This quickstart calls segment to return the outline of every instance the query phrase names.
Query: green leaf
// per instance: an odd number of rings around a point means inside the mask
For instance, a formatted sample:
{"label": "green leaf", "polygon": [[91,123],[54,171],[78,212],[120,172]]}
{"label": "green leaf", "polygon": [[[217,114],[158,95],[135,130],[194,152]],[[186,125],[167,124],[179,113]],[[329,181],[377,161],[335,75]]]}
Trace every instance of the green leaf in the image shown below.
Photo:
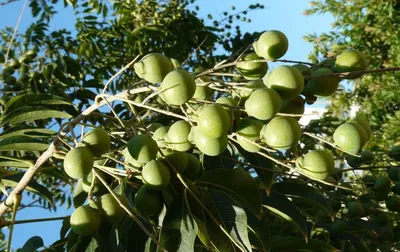
{"label": "green leaf", "polygon": [[72,116],[67,113],[61,111],[49,109],[50,108],[35,106],[28,106],[17,110],[14,112],[2,117],[0,126],[2,126],[8,123],[9,124],[14,124],[24,122],[30,122],[35,120],[39,120],[53,118],[71,118]]}
{"label": "green leaf", "polygon": [[292,252],[295,247],[295,251],[314,252],[314,251],[325,252],[334,252],[341,251],[331,246],[327,243],[319,240],[309,240],[307,244],[304,240],[303,240],[287,237],[273,237],[271,240],[271,251],[277,252],[282,251],[286,252],[291,250]]}
{"label": "green leaf", "polygon": [[[183,193],[176,195],[169,207],[162,223],[162,229],[161,227],[159,242],[161,247],[169,251],[194,251],[194,244],[198,228],[195,221],[189,212],[184,199]],[[160,248],[158,251],[162,251]]]}
{"label": "green leaf", "polygon": [[75,208],[79,208],[78,207],[83,205],[85,202],[88,196],[88,193],[84,192],[82,186],[82,181],[83,180],[79,179],[76,184],[74,188],[73,195],[73,203]]}
{"label": "green leaf", "polygon": [[269,196],[263,194],[263,207],[264,207],[286,220],[290,222],[295,228],[299,230],[304,237],[307,242],[308,238],[308,229],[304,218],[294,204],[283,195],[272,190]]}
{"label": "green leaf", "polygon": [[67,233],[71,228],[70,222],[70,218],[69,217],[65,217],[67,218],[64,218],[62,222],[62,226],[60,230],[60,238],[63,239],[66,237]]}
{"label": "green leaf", "polygon": [[8,194],[6,190],[5,186],[2,179],[0,177],[0,190],[4,195],[8,196]]}
{"label": "green leaf", "polygon": [[22,95],[16,96],[12,98],[7,102],[4,114],[8,114],[13,112],[25,106],[36,104],[35,105],[43,104],[52,105],[72,105],[71,101],[67,101],[63,98],[58,96],[53,95],[41,94],[24,94],[26,95]]}
{"label": "green leaf", "polygon": [[242,204],[248,207],[258,216],[260,215],[261,207],[261,197],[259,189],[253,178],[242,168],[232,169],[228,169],[222,168],[220,169],[215,169],[211,170],[202,176],[196,183],[203,183],[215,188],[226,191],[234,195],[237,200]]}
{"label": "green leaf", "polygon": [[0,134],[0,139],[9,138],[7,137],[16,136],[27,136],[35,138],[39,137],[44,138],[51,137],[58,133],[57,132],[53,130],[42,128],[29,128],[19,129],[15,130],[15,128],[10,129],[12,130],[5,131]]}
{"label": "green leaf", "polygon": [[24,136],[13,136],[8,138],[7,138],[0,141],[0,151],[19,151],[23,150],[28,151],[42,151],[46,150],[49,146],[49,144],[45,143],[42,142],[36,139]]}
{"label": "green leaf", "polygon": [[23,246],[21,250],[21,252],[33,252],[37,250],[39,248],[44,246],[44,243],[42,238],[38,236],[34,236],[27,240],[26,242]]}
{"label": "green leaf", "polygon": [[0,167],[13,167],[24,168],[28,168],[33,165],[34,165],[34,162],[31,160],[17,158],[5,156],[0,156]]}
{"label": "green leaf", "polygon": [[[25,189],[26,190],[34,193],[37,194],[45,199],[51,204],[53,204],[53,196],[51,192],[45,187],[39,184],[36,180],[32,179],[31,179],[29,183],[27,185]],[[14,175],[5,177],[2,178],[3,182],[6,187],[12,187],[12,188],[16,187],[18,183],[22,178],[24,174],[25,173],[19,173]]]}
{"label": "green leaf", "polygon": [[85,252],[97,252],[99,247],[98,243],[95,237],[94,236],[85,250]]}
{"label": "green leaf", "polygon": [[[154,244],[151,246],[155,247],[155,246],[154,242],[146,235],[139,225],[135,222],[133,222],[129,230],[128,235],[130,237],[135,237],[135,239],[128,239],[126,247],[126,251],[145,251],[146,244],[149,239],[149,244]],[[142,222],[143,225],[149,230],[151,230],[151,226],[147,223],[146,222]],[[156,250],[156,248],[154,248],[152,251]]]}
{"label": "green leaf", "polygon": [[249,236],[251,244],[255,246],[263,249],[263,251],[270,251],[271,242],[270,239],[269,224],[269,220],[263,219],[260,220],[253,215],[249,214],[247,215],[248,219]]}
{"label": "green leaf", "polygon": [[285,181],[280,183],[275,184],[272,189],[273,190],[291,197],[295,197],[305,201],[322,210],[325,211],[332,220],[334,219],[334,213],[330,205],[326,200],[323,195],[313,188],[312,188],[307,185],[294,182]]}

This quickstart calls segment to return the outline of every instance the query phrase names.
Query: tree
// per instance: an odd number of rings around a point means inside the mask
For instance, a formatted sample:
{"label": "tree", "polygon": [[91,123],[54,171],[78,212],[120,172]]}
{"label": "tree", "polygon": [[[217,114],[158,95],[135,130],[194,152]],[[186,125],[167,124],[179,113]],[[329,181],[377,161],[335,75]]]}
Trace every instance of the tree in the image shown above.
{"label": "tree", "polygon": [[[234,29],[235,36],[231,37],[233,22],[252,10],[264,7],[257,4],[235,14],[224,13],[225,18],[208,28],[188,7],[188,1],[124,1],[108,4],[97,1],[66,1],[77,12],[76,37],[64,30],[47,32],[47,27],[54,13],[53,5],[56,1],[32,1],[30,7],[37,20],[25,34],[18,34],[7,53],[11,29],[2,32],[4,102],[1,120],[0,148],[1,182],[0,226],[12,226],[28,221],[32,222],[49,221],[45,219],[15,221],[15,216],[24,203],[21,199],[24,189],[46,209],[55,210],[55,204],[75,208],[72,215],[64,219],[59,239],[48,250],[63,251],[121,250],[126,251],[192,251],[196,250],[227,251],[288,251],[294,248],[315,251],[359,250],[366,251],[379,249],[389,251],[399,239],[397,222],[400,205],[398,182],[399,150],[395,148],[389,153],[374,153],[362,150],[372,134],[368,122],[361,117],[342,123],[335,119],[316,121],[303,130],[296,119],[303,115],[305,101],[311,103],[319,96],[328,96],[335,92],[339,82],[344,78],[357,78],[379,71],[381,75],[392,75],[393,68],[367,70],[351,67],[345,71],[338,57],[332,66],[279,59],[286,53],[288,42],[284,34],[275,30],[251,34],[241,34],[240,28]],[[41,237],[32,237],[22,249],[44,247]],[[267,73],[269,64],[280,61],[286,64],[275,68]],[[226,56],[216,52],[215,45],[223,45]],[[365,53],[359,52],[358,64],[363,64]],[[387,175],[385,161],[392,164]],[[358,170],[380,172],[362,174]],[[64,193],[64,188],[71,188],[71,193]],[[334,168],[336,160],[342,169]],[[101,16],[93,16],[93,9]],[[343,167],[347,162],[352,168]]]}

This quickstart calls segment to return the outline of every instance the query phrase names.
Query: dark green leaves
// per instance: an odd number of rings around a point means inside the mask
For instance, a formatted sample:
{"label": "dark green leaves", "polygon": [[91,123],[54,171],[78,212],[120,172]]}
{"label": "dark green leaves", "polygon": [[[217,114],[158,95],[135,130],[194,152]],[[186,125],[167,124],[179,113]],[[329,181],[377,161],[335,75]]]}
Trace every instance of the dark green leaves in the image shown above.
{"label": "dark green leaves", "polygon": [[39,248],[45,245],[42,238],[38,236],[33,236],[27,241],[26,242],[23,247],[22,246],[21,252],[33,252],[37,250]]}
{"label": "dark green leaves", "polygon": [[296,239],[289,237],[274,237],[271,241],[271,250],[269,250],[275,252],[283,251],[281,252],[294,251],[309,251],[330,252],[334,252],[341,251],[337,249],[329,245],[329,244],[319,240],[311,240],[307,243],[303,240]]}
{"label": "dark green leaves", "polygon": [[88,196],[88,193],[84,191],[83,192],[82,183],[82,179],[78,180],[74,188],[73,197],[73,203],[75,208],[76,208],[83,205],[85,202]]}
{"label": "dark green leaves", "polygon": [[183,194],[178,194],[174,199],[168,209],[163,221],[159,241],[161,247],[169,251],[182,251],[182,252],[194,250],[194,242],[196,238],[197,232],[197,225],[195,221],[189,212],[184,199]]}
{"label": "dark green leaves", "polygon": [[231,169],[226,169],[223,168],[219,169],[215,169],[208,172],[196,182],[200,184],[205,184],[214,189],[221,190],[225,191],[234,196],[236,200],[253,211],[257,215],[259,215],[261,210],[261,198],[259,190],[257,185],[254,180],[243,168]]}
{"label": "dark green leaves", "polygon": [[43,151],[47,149],[49,145],[46,143],[44,143],[39,140],[32,138],[24,136],[13,136],[8,138],[0,140],[0,151],[19,151],[23,150],[28,151]]}
{"label": "dark green leaves", "polygon": [[22,95],[11,98],[8,102],[5,109],[4,114],[9,114],[22,107],[30,105],[71,105],[71,102],[67,101],[61,97],[53,95],[39,94],[25,94],[27,95]]}

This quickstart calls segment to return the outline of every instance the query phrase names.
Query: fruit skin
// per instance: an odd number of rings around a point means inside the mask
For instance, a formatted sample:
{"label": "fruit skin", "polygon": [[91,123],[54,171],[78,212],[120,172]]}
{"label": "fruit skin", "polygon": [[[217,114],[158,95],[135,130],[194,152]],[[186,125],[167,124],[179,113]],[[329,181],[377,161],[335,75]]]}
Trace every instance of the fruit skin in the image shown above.
{"label": "fruit skin", "polygon": [[361,165],[370,164],[375,160],[375,157],[373,153],[369,151],[362,151],[360,155],[360,157],[357,157],[349,155],[346,156],[346,160],[348,165],[354,168],[355,167],[357,167]]}
{"label": "fruit skin", "polygon": [[371,175],[367,175],[363,178],[363,182],[367,188],[373,188],[374,185],[376,181],[375,177]]}
{"label": "fruit skin", "polygon": [[80,236],[87,236],[91,235],[97,231],[100,226],[101,220],[99,213],[94,209],[88,205],[84,205],[79,207],[74,210],[70,218],[70,223],[72,231],[76,234]]}
{"label": "fruit skin", "polygon": [[209,98],[214,92],[212,89],[206,86],[196,86],[196,89],[194,94],[192,98],[193,98],[201,100],[205,100]]}
{"label": "fruit skin", "polygon": [[287,52],[289,45],[288,39],[285,34],[279,31],[275,30],[271,30],[263,33],[256,42],[253,43],[253,47],[258,56],[262,57],[266,59],[278,59],[282,57]]}
{"label": "fruit skin", "polygon": [[[231,97],[220,97],[214,102],[220,104],[224,104],[232,106],[238,106],[238,101],[235,99]],[[224,108],[229,114],[231,118],[231,121],[235,120],[239,118],[241,114],[241,111],[237,109],[225,107]]]}
{"label": "fruit skin", "polygon": [[150,190],[159,191],[165,188],[168,184],[171,176],[170,171],[167,166],[165,166],[163,162],[159,160],[153,160],[149,162],[142,168],[142,180],[143,182]]}
{"label": "fruit skin", "polygon": [[334,160],[331,154],[325,151],[321,150],[311,150],[303,157],[298,158],[296,161],[296,165],[299,169],[301,171],[312,178],[320,180],[323,180],[329,177],[332,172],[334,168]]}
{"label": "fruit skin", "polygon": [[170,162],[169,163],[167,161],[165,160],[163,160],[166,166],[169,167],[169,164],[170,163],[179,173],[181,173],[186,170],[186,169],[188,165],[188,157],[185,152],[168,150],[169,149],[164,149],[160,152],[162,152],[166,159]]}
{"label": "fruit skin", "polygon": [[391,189],[391,182],[389,178],[387,177],[380,177],[375,181],[373,189],[374,193],[374,196],[375,200],[380,201],[387,199],[389,193]]}
{"label": "fruit skin", "polygon": [[183,175],[191,179],[194,179],[199,173],[201,169],[202,168],[200,163],[199,158],[194,155],[190,153],[185,153],[187,157],[188,161],[187,168],[183,171]]}
{"label": "fruit skin", "polygon": [[[309,80],[305,86],[303,92],[306,94],[310,94],[314,95],[318,97],[326,97],[332,95],[337,90],[340,80],[339,78],[335,77],[328,77],[326,78],[319,78]],[[320,68],[316,70],[311,74],[311,77],[316,77],[333,74],[335,73],[329,68]]]}
{"label": "fruit skin", "polygon": [[93,155],[91,151],[86,147],[76,147],[78,148],[71,149],[66,155],[64,159],[64,169],[68,176],[75,179],[79,179],[84,177],[84,176],[89,174],[93,167],[94,163]]}
{"label": "fruit skin", "polygon": [[228,113],[221,105],[217,104],[207,104],[202,107],[198,113],[198,117],[197,122],[198,130],[202,132],[205,135],[211,138],[218,138],[224,135],[226,135],[230,127],[230,117]]}
{"label": "fruit skin", "polygon": [[362,204],[360,202],[356,201],[352,201],[348,203],[347,206],[349,216],[354,218],[356,217],[360,217],[364,216],[364,208]]}
{"label": "fruit skin", "polygon": [[241,62],[236,65],[236,69],[245,79],[250,80],[259,80],[263,78],[267,72],[268,70],[268,66],[267,62],[249,62],[247,61],[263,60],[263,58],[258,56],[256,53],[252,53],[247,55],[241,60],[246,62]]}
{"label": "fruit skin", "polygon": [[266,144],[271,147],[280,150],[286,150],[297,144],[300,139],[301,135],[301,128],[298,122],[294,119],[290,117],[277,116],[270,121],[265,127],[261,133]]}
{"label": "fruit skin", "polygon": [[145,164],[143,163],[142,163],[136,160],[131,156],[127,147],[122,151],[122,153],[124,158],[124,162],[130,164],[135,167],[139,168],[143,166]]}
{"label": "fruit skin", "polygon": [[83,142],[88,144],[90,146],[88,146],[91,150],[95,156],[100,156],[104,153],[108,151],[110,148],[111,141],[110,137],[107,132],[104,129],[100,128],[95,128],[86,133],[83,138]]}
{"label": "fruit skin", "polygon": [[[254,91],[260,88],[265,88],[265,87],[264,83],[260,80],[252,80],[254,81],[250,81],[243,86],[247,89],[240,89],[239,95],[240,95],[241,100],[245,101]],[[251,90],[248,90],[249,89]]]}
{"label": "fruit skin", "polygon": [[173,66],[171,62],[168,57],[158,53],[151,53],[146,55],[138,62],[134,64],[134,68],[136,73],[139,77],[144,79],[152,84],[162,82],[166,75],[173,70]]}
{"label": "fruit skin", "polygon": [[[283,100],[282,99],[280,108],[279,113],[293,114],[297,115],[303,115],[305,110],[305,103],[304,99],[300,96],[299,96],[292,100]],[[298,117],[292,117],[295,119],[299,121],[301,118],[300,116]]]}
{"label": "fruit skin", "polygon": [[159,95],[163,101],[170,105],[181,105],[185,103],[193,97],[196,89],[196,85],[194,79],[187,71],[183,70],[175,70],[167,74],[162,82],[159,88],[160,93]]}
{"label": "fruit skin", "polygon": [[280,95],[276,91],[272,89],[266,88],[262,88],[254,91],[246,101],[245,104],[245,110],[248,115],[256,118],[260,120],[266,120],[270,119],[276,115],[280,109],[281,99]]}
{"label": "fruit skin", "polygon": [[[169,147],[175,150],[180,151],[187,151],[191,149],[192,148],[192,144],[188,141],[188,136],[190,132],[191,128],[191,126],[188,121],[181,120],[172,124],[169,129],[167,135],[166,135],[168,140],[167,143]],[[165,135],[164,138],[165,140]]]}
{"label": "fruit skin", "polygon": [[385,201],[387,209],[391,211],[394,211],[399,212],[400,210],[400,198],[397,196],[389,196]]}
{"label": "fruit skin", "polygon": [[400,161],[400,145],[395,145],[397,146],[393,146],[390,151],[389,153],[389,157],[397,161]]}
{"label": "fruit skin", "polygon": [[[90,172],[90,173],[82,178],[82,188],[85,192],[89,193],[92,182],[93,176],[93,172]],[[96,178],[94,182],[93,189],[92,193],[95,195],[105,191],[105,189],[106,189],[101,181],[97,178]],[[104,174],[98,171],[97,172],[101,178],[102,177],[105,181],[106,179],[104,175]]]}
{"label": "fruit skin", "polygon": [[370,126],[370,123],[366,120],[361,118],[357,118],[350,121],[352,121],[357,122],[359,125],[363,127],[367,134],[367,139],[369,140],[371,138],[372,134],[372,130]]}
{"label": "fruit skin", "polygon": [[[126,211],[120,206],[118,202],[111,193],[107,193],[98,198],[92,205],[92,206],[97,208],[106,221],[114,224],[118,224],[125,216],[126,215]],[[122,196],[117,194],[118,199],[124,204],[127,203],[124,201],[126,201]]]}
{"label": "fruit skin", "polygon": [[[360,52],[355,50],[346,50],[337,56],[333,67],[334,71],[338,73],[355,71],[359,71],[366,70],[368,66],[368,61],[363,53]],[[354,79],[358,78],[362,75],[361,74],[357,74],[355,75],[351,75],[345,78],[350,79]]]}
{"label": "fruit skin", "polygon": [[278,92],[283,100],[290,100],[296,98],[301,93],[304,88],[304,78],[301,72],[296,68],[292,66],[282,65],[277,67],[269,73],[266,86]]}
{"label": "fruit skin", "polygon": [[242,118],[237,124],[237,128],[236,126],[238,136],[237,139],[238,142],[242,148],[249,152],[256,152],[260,151],[260,148],[256,145],[250,142],[243,138],[246,138],[253,141],[256,141],[260,139],[260,132],[263,126],[262,122],[258,120],[250,118]]}
{"label": "fruit skin", "polygon": [[133,159],[137,160],[137,161],[142,163],[146,163],[156,158],[157,153],[159,149],[156,141],[154,140],[149,136],[145,134],[141,134],[143,135],[137,135],[133,137],[129,140],[127,144],[128,150]]}
{"label": "fruit skin", "polygon": [[137,192],[134,200],[135,206],[139,213],[146,217],[149,216],[155,216],[159,215],[162,210],[164,205],[162,196],[159,192],[155,192],[150,190],[145,186],[142,186]]}
{"label": "fruit skin", "polygon": [[313,70],[309,67],[305,65],[301,64],[296,64],[292,66],[294,67],[300,71],[304,77],[309,76],[311,75],[312,71]]}
{"label": "fruit skin", "polygon": [[348,152],[352,154],[357,154],[367,141],[367,135],[365,131],[358,123],[352,122],[346,122],[338,127],[335,131],[333,135],[334,143],[339,147]]}
{"label": "fruit skin", "polygon": [[221,136],[218,138],[213,138],[206,136],[208,135],[203,134],[203,132],[198,129],[196,130],[195,130],[193,135],[195,144],[200,151],[206,155],[211,156],[217,156],[222,153],[227,149],[228,143],[228,138],[226,134]]}

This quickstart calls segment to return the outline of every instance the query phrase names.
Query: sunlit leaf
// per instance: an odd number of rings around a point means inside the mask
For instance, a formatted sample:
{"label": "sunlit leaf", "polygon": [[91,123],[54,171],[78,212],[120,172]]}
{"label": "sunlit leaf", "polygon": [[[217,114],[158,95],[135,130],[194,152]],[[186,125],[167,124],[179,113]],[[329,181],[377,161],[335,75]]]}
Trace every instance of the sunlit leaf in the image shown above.
{"label": "sunlit leaf", "polygon": [[24,122],[31,122],[37,120],[47,119],[52,118],[71,118],[71,115],[61,111],[55,110],[50,109],[45,107],[33,106],[32,107],[28,106],[29,107],[24,107],[13,112],[1,118],[1,125],[10,124],[14,124]]}
{"label": "sunlit leaf", "polygon": [[45,143],[42,142],[36,139],[24,136],[13,136],[8,138],[0,140],[0,151],[17,151],[21,150],[30,151],[42,151],[46,150],[49,146],[49,144]]}
{"label": "sunlit leaf", "polygon": [[41,94],[24,94],[26,95],[22,95],[16,96],[12,98],[7,102],[4,114],[8,114],[13,112],[18,109],[22,108],[22,107],[31,105],[33,104],[38,105],[42,104],[53,105],[69,105],[73,104],[69,101],[67,101],[63,98],[58,96],[53,95]]}

